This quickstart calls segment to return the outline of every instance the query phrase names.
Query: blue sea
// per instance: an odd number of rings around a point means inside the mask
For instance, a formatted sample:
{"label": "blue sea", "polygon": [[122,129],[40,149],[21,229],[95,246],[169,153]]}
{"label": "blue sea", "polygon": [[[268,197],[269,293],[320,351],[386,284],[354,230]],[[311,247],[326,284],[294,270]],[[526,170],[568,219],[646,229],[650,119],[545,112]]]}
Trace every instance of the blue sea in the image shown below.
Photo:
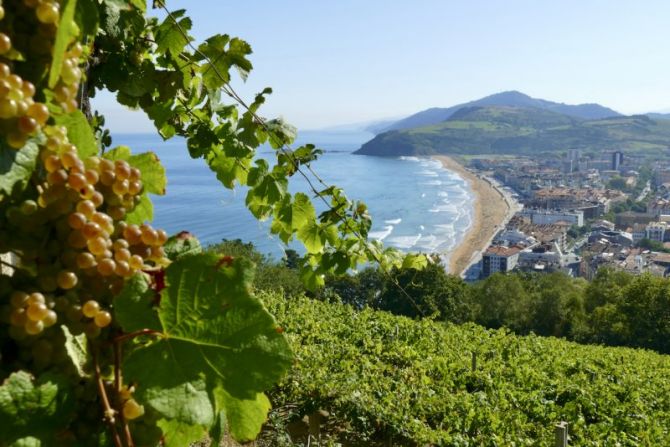
{"label": "blue sea", "polygon": [[[471,225],[473,195],[466,181],[455,173],[444,168],[435,160],[413,157],[386,158],[356,155],[351,154],[374,135],[367,132],[302,132],[293,147],[305,143],[312,143],[326,152],[311,167],[329,184],[334,184],[343,188],[350,199],[364,200],[373,218],[371,237],[402,250],[443,253],[450,251]],[[244,206],[245,188],[230,190],[223,187],[202,160],[194,160],[189,157],[184,140],[175,138],[164,143],[157,135],[116,135],[114,145],[128,145],[135,153],[150,150],[157,154],[166,168],[168,178],[167,195],[154,197],[154,224],[171,233],[187,230],[196,235],[204,244],[215,243],[225,239],[239,239],[254,243],[259,250],[276,258],[282,258],[284,247],[280,240],[269,233],[269,222],[258,222]],[[309,192],[305,181],[295,175],[290,190]],[[271,148],[261,149],[261,156],[269,159],[273,156]]]}

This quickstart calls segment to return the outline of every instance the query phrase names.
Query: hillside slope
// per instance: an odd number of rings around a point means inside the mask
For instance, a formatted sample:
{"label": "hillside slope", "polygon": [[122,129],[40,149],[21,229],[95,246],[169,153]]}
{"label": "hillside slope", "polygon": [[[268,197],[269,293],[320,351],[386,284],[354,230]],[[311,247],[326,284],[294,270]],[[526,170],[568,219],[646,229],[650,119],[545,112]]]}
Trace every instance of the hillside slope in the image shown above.
{"label": "hillside slope", "polygon": [[382,133],[363,145],[356,153],[366,155],[395,156],[404,155],[459,154],[530,154],[539,152],[578,149],[587,152],[617,149],[631,152],[644,151],[664,151],[670,148],[670,120],[653,120],[645,116],[622,116],[596,120],[582,120],[562,114],[542,109],[499,106],[462,108],[445,121],[435,125]]}
{"label": "hillside slope", "polygon": [[[427,445],[486,446],[518,445],[553,446],[553,427],[558,420],[570,423],[570,445],[667,445],[670,432],[670,357],[642,350],[581,345],[552,338],[514,336],[503,330],[487,330],[474,325],[455,326],[426,320],[417,321],[372,310],[354,311],[351,307],[314,301],[305,298],[291,299],[266,294],[264,299],[289,338],[297,360],[290,374],[271,395],[275,409],[265,436],[274,445],[283,424],[290,425],[317,410],[326,410],[330,416],[320,429],[322,439],[344,441],[344,445]],[[476,370],[472,370],[472,352],[477,354]]]}
{"label": "hillside slope", "polygon": [[534,98],[517,91],[506,91],[465,103],[446,108],[431,108],[420,112],[381,128],[376,128],[376,132],[407,129],[437,124],[448,119],[456,112],[464,107],[489,106],[529,107],[552,111],[581,119],[597,119],[621,115],[618,112],[598,104],[589,104],[571,105]]}

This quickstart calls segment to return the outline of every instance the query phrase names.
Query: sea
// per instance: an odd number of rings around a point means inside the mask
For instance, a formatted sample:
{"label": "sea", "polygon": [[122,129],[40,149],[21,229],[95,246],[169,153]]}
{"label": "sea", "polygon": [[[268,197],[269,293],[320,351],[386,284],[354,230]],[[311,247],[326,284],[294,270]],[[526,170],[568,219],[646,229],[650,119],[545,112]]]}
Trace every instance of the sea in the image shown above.
{"label": "sea", "polygon": [[[373,219],[373,225],[369,236],[401,250],[440,253],[447,262],[448,254],[463,237],[472,222],[473,206],[473,194],[467,182],[456,173],[443,167],[440,162],[428,158],[406,157],[381,157],[354,155],[353,151],[374,136],[366,131],[304,131],[292,147],[311,142],[325,152],[310,166],[329,185],[333,184],[342,187],[349,198],[365,202]],[[167,195],[154,197],[154,224],[172,234],[184,230],[191,232],[205,245],[220,242],[225,239],[239,239],[252,243],[262,252],[276,259],[283,257],[285,246],[277,237],[270,234],[268,221],[258,222],[245,207],[246,188],[241,187],[231,190],[224,188],[201,159],[190,159],[184,139],[174,138],[166,142],[154,134],[116,134],[113,145],[127,145],[136,153],[149,150],[155,152],[165,166],[168,178]],[[296,175],[291,181],[290,192],[310,192],[305,180]],[[260,156],[270,160],[275,155],[270,147],[260,149]],[[299,244],[291,244],[290,248],[301,250]]]}

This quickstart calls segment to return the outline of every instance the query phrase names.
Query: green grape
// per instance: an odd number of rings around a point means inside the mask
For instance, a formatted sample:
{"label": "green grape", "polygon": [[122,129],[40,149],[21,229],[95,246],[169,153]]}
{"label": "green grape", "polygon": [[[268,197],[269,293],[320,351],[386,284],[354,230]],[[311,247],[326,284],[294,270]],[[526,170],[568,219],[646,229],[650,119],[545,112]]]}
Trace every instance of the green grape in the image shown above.
{"label": "green grape", "polygon": [[106,327],[111,323],[112,319],[112,317],[110,313],[106,311],[99,311],[94,317],[94,322],[98,327],[102,328]]}
{"label": "green grape", "polygon": [[38,207],[37,203],[33,200],[26,200],[21,203],[20,208],[21,213],[27,216],[34,214],[38,209]]}
{"label": "green grape", "polygon": [[17,104],[15,100],[9,98],[0,100],[0,118],[5,119],[11,118],[15,116],[17,111]]}
{"label": "green grape", "polygon": [[125,419],[132,420],[142,416],[144,413],[144,407],[138,404],[135,400],[131,398],[125,402],[122,409],[122,413]]}
{"label": "green grape", "polygon": [[28,306],[26,312],[27,317],[31,321],[41,321],[46,315],[49,310],[45,304],[41,303],[33,303]]}
{"label": "green grape", "polygon": [[53,310],[49,310],[45,316],[42,321],[45,327],[50,327],[54,325],[57,321],[57,314]]}
{"label": "green grape", "polygon": [[116,266],[116,262],[109,258],[104,258],[99,261],[97,267],[98,272],[103,276],[109,276],[115,273]]}
{"label": "green grape", "polygon": [[0,54],[4,54],[8,52],[10,50],[12,46],[11,41],[7,35],[3,33],[0,33]]}
{"label": "green grape", "polygon": [[32,134],[38,130],[39,126],[38,122],[33,118],[26,116],[22,116],[18,119],[17,126],[19,131],[25,134]]}
{"label": "green grape", "polygon": [[59,18],[59,9],[57,4],[44,1],[38,4],[36,10],[36,15],[38,19],[41,23],[48,24],[52,24],[57,22]]}
{"label": "green grape", "polygon": [[41,103],[34,103],[28,107],[26,112],[28,116],[36,120],[39,125],[43,126],[47,121],[49,117],[49,113],[48,109],[46,105]]}
{"label": "green grape", "polygon": [[75,273],[65,270],[63,270],[58,273],[57,277],[57,281],[58,285],[61,289],[67,290],[71,289],[77,285],[78,279]]}
{"label": "green grape", "polygon": [[78,230],[83,228],[87,221],[86,217],[81,213],[77,212],[73,213],[68,216],[68,222],[69,226],[73,229]]}
{"label": "green grape", "polygon": [[10,303],[13,307],[17,308],[21,308],[28,304],[28,301],[29,295],[24,292],[20,291],[14,291],[10,297]]}
{"label": "green grape", "polygon": [[100,312],[100,307],[97,301],[93,300],[87,300],[81,308],[82,314],[88,318],[94,318],[97,313]]}
{"label": "green grape", "polygon": [[89,221],[83,226],[81,230],[83,235],[88,239],[96,238],[100,236],[103,230],[98,223]]}
{"label": "green grape", "polygon": [[44,328],[44,325],[42,321],[37,321],[29,320],[25,323],[24,328],[25,332],[30,335],[36,335],[42,332]]}
{"label": "green grape", "polygon": [[82,252],[77,255],[77,266],[81,269],[86,269],[91,268],[96,266],[96,260],[94,256],[90,253],[86,252]]}

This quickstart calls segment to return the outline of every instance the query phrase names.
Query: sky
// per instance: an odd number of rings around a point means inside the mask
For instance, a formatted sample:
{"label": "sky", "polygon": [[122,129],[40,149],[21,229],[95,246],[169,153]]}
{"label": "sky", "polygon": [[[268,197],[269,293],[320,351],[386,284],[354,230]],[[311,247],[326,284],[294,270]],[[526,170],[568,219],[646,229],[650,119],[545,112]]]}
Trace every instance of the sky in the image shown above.
{"label": "sky", "polygon": [[[254,69],[246,83],[237,80],[233,85],[247,99],[268,85],[275,90],[261,112],[268,118],[281,117],[303,130],[314,129],[406,116],[430,107],[446,107],[506,90],[519,90],[534,97],[572,104],[596,102],[626,114],[670,110],[670,0],[621,1],[617,0],[411,0],[285,0],[281,1],[167,0],[169,9],[186,9],[194,24],[192,31],[198,42],[217,32],[239,37],[252,44]],[[112,94],[100,94],[93,104],[107,116],[107,124],[113,132],[150,132],[153,126],[140,114],[115,105]]]}

